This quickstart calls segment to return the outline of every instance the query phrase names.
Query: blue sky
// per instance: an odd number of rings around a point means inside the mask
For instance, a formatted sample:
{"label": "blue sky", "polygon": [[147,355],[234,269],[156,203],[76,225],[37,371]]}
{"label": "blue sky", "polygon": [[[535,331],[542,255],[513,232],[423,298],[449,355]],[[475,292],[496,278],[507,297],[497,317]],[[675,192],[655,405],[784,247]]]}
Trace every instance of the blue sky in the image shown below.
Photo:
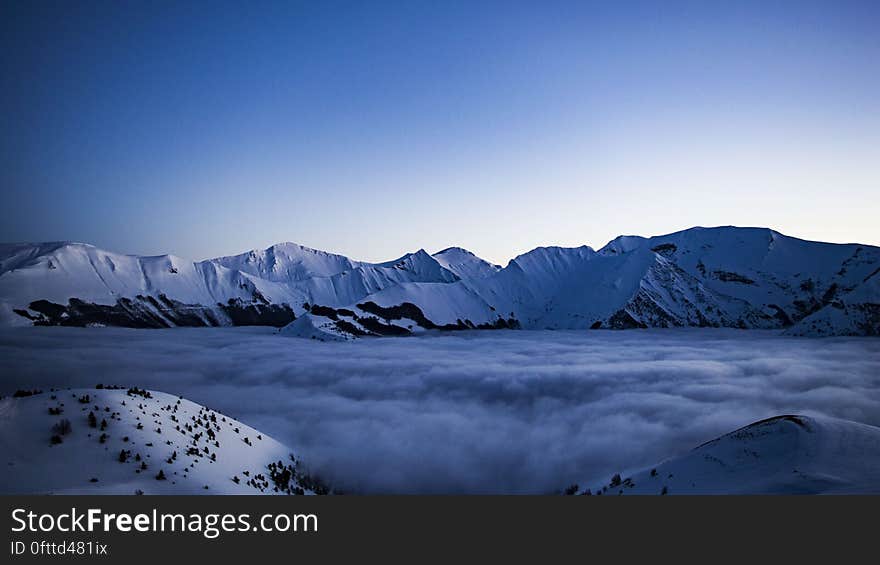
{"label": "blue sky", "polygon": [[696,225],[764,225],[803,238],[880,244],[880,33],[880,4],[873,2],[448,2],[362,3],[4,2],[0,46],[0,241],[78,240],[129,253],[172,253],[198,259],[291,241],[368,260],[388,259],[422,247],[430,251],[457,244],[499,264],[538,245],[600,245],[621,233],[658,234]]}

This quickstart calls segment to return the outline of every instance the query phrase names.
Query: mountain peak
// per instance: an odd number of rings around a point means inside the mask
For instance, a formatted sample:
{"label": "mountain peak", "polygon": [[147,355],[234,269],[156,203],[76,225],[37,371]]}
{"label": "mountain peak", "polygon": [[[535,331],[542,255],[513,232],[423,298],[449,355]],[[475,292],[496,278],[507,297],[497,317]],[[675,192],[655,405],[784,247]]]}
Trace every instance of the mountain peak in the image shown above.
{"label": "mountain peak", "polygon": [[304,280],[315,277],[329,277],[353,268],[359,264],[344,256],[313,249],[293,242],[281,242],[264,249],[256,249],[236,255],[216,258],[205,262],[237,270],[275,282],[287,283]]}
{"label": "mountain peak", "polygon": [[475,254],[461,247],[455,246],[451,246],[437,252],[432,255],[434,256],[452,254],[461,254],[466,255],[475,256]]}
{"label": "mountain peak", "polygon": [[502,267],[492,264],[480,258],[473,253],[461,247],[449,247],[434,254],[432,257],[448,270],[453,272],[460,278],[464,279],[483,278],[489,276],[498,272]]}

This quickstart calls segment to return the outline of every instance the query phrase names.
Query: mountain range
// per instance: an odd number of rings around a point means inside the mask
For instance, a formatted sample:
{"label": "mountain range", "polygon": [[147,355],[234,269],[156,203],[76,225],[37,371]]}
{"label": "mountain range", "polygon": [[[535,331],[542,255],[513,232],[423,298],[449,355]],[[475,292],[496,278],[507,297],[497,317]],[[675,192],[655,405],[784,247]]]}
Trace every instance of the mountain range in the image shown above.
{"label": "mountain range", "polygon": [[67,242],[0,245],[0,325],[106,325],[155,328],[181,326],[266,325],[282,328],[284,334],[321,339],[346,339],[377,335],[405,335],[434,330],[499,329],[625,329],[659,327],[732,327],[746,329],[783,329],[794,335],[880,335],[880,248],[871,245],[822,243],[793,238],[767,228],[725,227],[690,229],[657,237],[619,236],[597,251],[589,247],[540,247],[514,258],[505,266],[494,265],[457,246],[431,254],[421,250],[384,263],[368,263],[286,242],[264,249],[197,262],[170,255],[138,256],[113,253],[86,244]]}

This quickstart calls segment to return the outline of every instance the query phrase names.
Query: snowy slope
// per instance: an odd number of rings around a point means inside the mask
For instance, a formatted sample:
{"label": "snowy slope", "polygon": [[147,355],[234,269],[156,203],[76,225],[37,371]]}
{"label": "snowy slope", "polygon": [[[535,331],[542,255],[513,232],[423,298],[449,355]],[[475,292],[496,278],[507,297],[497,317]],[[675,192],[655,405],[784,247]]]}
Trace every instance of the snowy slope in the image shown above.
{"label": "snowy slope", "polygon": [[[584,313],[582,306],[583,301],[593,302],[591,295],[598,289],[585,278],[596,271],[591,263],[596,257],[595,251],[586,245],[578,248],[542,247],[516,257],[503,269],[494,275],[483,279],[468,280],[467,284],[489,304],[493,305],[499,312],[517,317],[526,328],[561,327],[580,327],[587,317],[594,318],[593,313]],[[573,324],[564,320],[572,318],[577,319]]]}
{"label": "snowy slope", "polygon": [[400,284],[414,282],[426,282],[449,283],[457,281],[458,277],[452,272],[446,269],[436,260],[422,249],[395,260],[378,264],[362,264],[350,270],[328,277],[314,277],[296,284],[295,288],[306,297],[308,303],[339,307],[352,305],[370,295]]}
{"label": "snowy slope", "polygon": [[[149,494],[282,494],[312,491],[321,488],[319,483],[303,474],[290,449],[260,432],[233,419],[185,399],[154,391],[118,389],[74,389],[46,392],[21,398],[7,397],[0,400],[0,451],[3,461],[0,471],[0,489],[3,493],[106,494],[133,494],[137,491]],[[69,431],[65,432],[59,425],[64,421],[69,422]],[[95,414],[95,428],[89,424],[89,414]],[[285,470],[291,471],[292,479],[285,483]],[[160,471],[165,478],[157,479]]]}
{"label": "snowy slope", "polygon": [[719,227],[715,228],[695,228],[652,238],[626,237],[615,239],[598,252],[604,255],[620,255],[639,249],[649,249],[665,257],[713,291],[743,300],[770,316],[777,318],[777,328],[790,325],[829,304],[838,296],[855,288],[880,265],[880,248],[855,244],[834,244],[801,240],[764,228]]}
{"label": "snowy slope", "polygon": [[880,336],[880,269],[851,291],[843,294],[817,312],[808,316],[787,331],[793,335],[818,336],[841,335],[864,336]]}
{"label": "snowy slope", "polygon": [[451,247],[433,254],[432,257],[446,269],[452,272],[460,278],[464,280],[477,279],[487,277],[496,273],[501,270],[500,266],[492,264],[478,257],[471,252],[459,247]]}
{"label": "snowy slope", "polygon": [[467,282],[488,302],[495,304],[504,311],[511,311],[528,328],[574,329],[583,328],[606,328],[621,329],[641,327],[703,326],[737,326],[764,327],[759,313],[754,312],[746,302],[715,291],[662,255],[643,247],[635,247],[628,252],[617,254],[597,253],[587,247],[573,249],[559,248],[541,248],[514,259],[508,267],[489,279]]}
{"label": "snowy slope", "polygon": [[686,454],[669,459],[652,467],[624,477],[613,477],[607,484],[591,486],[591,494],[763,494],[880,493],[880,428],[849,421],[823,417],[790,416],[786,415],[757,422],[708,442]]}
{"label": "snowy slope", "polygon": [[288,284],[316,277],[328,277],[354,268],[362,264],[344,256],[313,249],[289,242],[277,244],[262,250],[256,249],[242,254],[211,259],[206,262],[243,272],[266,280]]}
{"label": "snowy slope", "polygon": [[384,290],[366,297],[363,302],[371,301],[383,307],[391,307],[407,302],[418,305],[426,317],[437,325],[454,324],[459,320],[480,323],[496,319],[498,315],[491,305],[486,302],[465,284],[421,283],[405,283]]}
{"label": "snowy slope", "polygon": [[279,332],[283,335],[312,338],[326,341],[345,340],[368,336],[402,336],[432,330],[519,329],[519,322],[513,317],[505,317],[484,301],[462,281],[452,283],[402,283],[366,297],[355,305],[338,308],[315,304],[310,306],[310,311],[302,315]]}

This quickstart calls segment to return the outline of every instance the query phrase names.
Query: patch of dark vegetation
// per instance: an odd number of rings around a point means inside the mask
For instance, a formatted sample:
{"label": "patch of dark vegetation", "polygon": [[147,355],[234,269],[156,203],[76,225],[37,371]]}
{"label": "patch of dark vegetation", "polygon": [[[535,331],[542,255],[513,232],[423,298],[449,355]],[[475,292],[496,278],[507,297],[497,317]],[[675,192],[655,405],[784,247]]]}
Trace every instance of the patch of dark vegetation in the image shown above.
{"label": "patch of dark vegetation", "polygon": [[140,396],[146,399],[153,398],[150,392],[144,389],[139,389],[137,386],[129,388],[125,393],[130,396]]}
{"label": "patch of dark vegetation", "polygon": [[862,312],[864,320],[857,322],[856,326],[858,330],[858,335],[871,336],[880,336],[880,304],[872,303],[864,303],[853,307]]}
{"label": "patch of dark vegetation", "polygon": [[90,325],[105,325],[136,328],[161,328],[171,326],[168,322],[152,310],[149,304],[138,299],[120,298],[115,305],[103,305],[86,302],[76,298],[71,298],[66,306],[42,300],[31,302],[28,309],[41,313],[42,317],[39,321],[35,321],[33,325],[54,326],[67,326],[82,327]]}
{"label": "patch of dark vegetation", "polygon": [[162,317],[170,321],[170,325],[186,327],[206,327],[210,325],[202,314],[208,310],[198,305],[188,304],[170,299],[165,294],[159,294],[158,297],[139,295],[135,298],[143,303],[149,304],[154,310],[160,313]]}
{"label": "patch of dark vegetation", "polygon": [[590,327],[591,330],[601,329],[603,324],[601,320],[596,320]]}
{"label": "patch of dark vegetation", "polygon": [[71,422],[67,419],[63,419],[58,421],[52,426],[51,430],[54,434],[62,436],[68,435],[72,431],[72,427]]}
{"label": "patch of dark vegetation", "polygon": [[[802,319],[816,312],[829,305],[834,305],[839,292],[839,288],[837,283],[833,283],[827,288],[818,300],[811,292],[816,289],[809,278],[806,282],[812,283],[806,286],[810,289],[811,294],[805,298],[794,300],[792,304],[796,310],[795,318],[798,320]],[[803,282],[800,289],[805,290]]]}
{"label": "patch of dark vegetation", "polygon": [[310,313],[317,316],[321,316],[329,318],[333,320],[338,320],[337,311],[330,307],[319,305],[313,305],[311,308]]}
{"label": "patch of dark vegetation", "polygon": [[295,320],[295,313],[288,304],[246,303],[239,299],[230,299],[227,303],[218,305],[236,326],[262,326],[283,327]]}
{"label": "patch of dark vegetation", "polygon": [[673,254],[677,251],[677,246],[672,243],[663,243],[652,248],[651,250],[654,252],[667,257]]}
{"label": "patch of dark vegetation", "polygon": [[14,313],[26,318],[30,320],[35,322],[40,320],[40,316],[33,316],[25,310],[21,309],[13,309]]}
{"label": "patch of dark vegetation", "polygon": [[[673,315],[659,303],[653,294],[642,288],[626,305],[623,310],[642,327],[657,327],[664,328],[683,326],[683,320]],[[689,301],[684,300],[686,315],[684,324],[704,327],[716,325],[708,320],[700,309],[692,305]],[[625,324],[629,322],[624,318],[621,323]]]}
{"label": "patch of dark vegetation", "polygon": [[230,299],[226,304],[218,303],[216,307],[185,303],[171,299],[162,293],[156,297],[149,295],[138,295],[134,298],[119,298],[114,305],[95,304],[71,297],[66,306],[43,300],[32,301],[28,308],[37,315],[19,309],[18,314],[29,319],[37,326],[64,326],[83,327],[91,325],[101,325],[144,329],[165,328],[176,326],[187,327],[208,327],[221,325],[222,314],[218,317],[218,311],[226,316],[236,326],[252,325],[282,327],[295,319],[294,311],[286,304],[271,304],[257,291],[253,291],[253,302],[246,302],[241,299]]}
{"label": "patch of dark vegetation", "polygon": [[736,431],[738,431],[777,422],[778,421],[789,421],[806,430],[810,430],[808,426],[800,416],[796,415],[790,415],[786,414],[768,418],[754,422]]}
{"label": "patch of dark vegetation", "polygon": [[364,337],[370,335],[369,333],[362,330],[362,329],[350,322],[345,320],[336,320],[335,323],[336,328],[343,332],[360,337]]}
{"label": "patch of dark vegetation", "polygon": [[429,320],[418,306],[409,302],[404,302],[397,306],[383,307],[371,301],[369,301],[356,305],[362,310],[375,315],[387,321],[403,319],[404,318],[411,319],[423,328],[430,329],[438,329],[438,326]]}
{"label": "patch of dark vegetation", "polygon": [[800,300],[802,299],[794,300],[792,303],[796,311],[796,318],[799,320],[821,309],[823,306],[820,302],[811,297],[809,300]]}
{"label": "patch of dark vegetation", "polygon": [[369,331],[377,335],[384,336],[396,336],[409,335],[411,332],[407,329],[396,325],[383,323],[377,318],[368,316],[359,319],[360,324]]}
{"label": "patch of dark vegetation", "polygon": [[[733,431],[721,437],[731,436],[739,438],[743,438],[752,437],[755,429],[767,425],[782,421],[788,421],[798,426],[807,431],[811,430],[807,423],[800,416],[787,414],[768,418],[757,421]],[[714,438],[694,448],[694,451],[719,442],[721,438]]]}
{"label": "patch of dark vegetation", "polygon": [[328,485],[324,482],[320,478],[310,474],[301,472],[297,472],[297,481],[302,489],[306,490],[310,490],[317,495],[328,495],[331,491]]}
{"label": "patch of dark vegetation", "polygon": [[712,272],[716,279],[726,282],[730,282],[749,285],[754,285],[755,281],[743,275],[733,272],[720,270],[716,270]]}
{"label": "patch of dark vegetation", "polygon": [[826,305],[830,303],[834,300],[838,293],[838,286],[836,283],[832,283],[828,288],[823,295],[821,299],[822,304]]}
{"label": "patch of dark vegetation", "polygon": [[257,475],[247,483],[263,492],[271,486],[272,490],[278,493],[303,495],[307,489],[319,495],[329,494],[331,490],[328,485],[319,478],[302,470],[300,463],[291,455],[289,465],[282,461],[272,462],[267,465],[269,475],[268,479],[261,474]]}
{"label": "patch of dark vegetation", "polygon": [[12,396],[14,398],[19,398],[28,397],[40,394],[44,391],[36,389],[30,390],[19,389],[15,391]]}
{"label": "patch of dark vegetation", "polygon": [[[405,302],[395,306],[383,307],[372,301],[368,301],[357,305],[361,310],[371,313],[388,322],[393,320],[410,319],[423,328],[449,331],[475,329],[516,329],[520,327],[519,321],[512,316],[506,320],[500,316],[493,322],[482,323],[477,326],[469,320],[458,319],[455,323],[439,325],[428,319],[417,305],[409,302]],[[358,320],[363,324],[365,318]],[[371,327],[367,328],[373,331]]]}
{"label": "patch of dark vegetation", "polygon": [[864,278],[862,282],[866,282],[874,276],[880,273],[880,267],[879,267],[873,271]]}
{"label": "patch of dark vegetation", "polygon": [[29,306],[30,309],[46,316],[52,319],[59,319],[66,313],[66,309],[64,306],[50,302],[46,300],[38,300],[30,303]]}
{"label": "patch of dark vegetation", "polygon": [[793,323],[789,315],[779,306],[775,304],[769,304],[768,307],[774,311],[773,317],[784,327],[791,326]]}
{"label": "patch of dark vegetation", "polygon": [[[481,323],[476,326],[477,329],[520,329],[520,324],[518,320],[513,317],[506,319],[499,317],[492,323]],[[466,324],[471,321],[465,320]]]}

